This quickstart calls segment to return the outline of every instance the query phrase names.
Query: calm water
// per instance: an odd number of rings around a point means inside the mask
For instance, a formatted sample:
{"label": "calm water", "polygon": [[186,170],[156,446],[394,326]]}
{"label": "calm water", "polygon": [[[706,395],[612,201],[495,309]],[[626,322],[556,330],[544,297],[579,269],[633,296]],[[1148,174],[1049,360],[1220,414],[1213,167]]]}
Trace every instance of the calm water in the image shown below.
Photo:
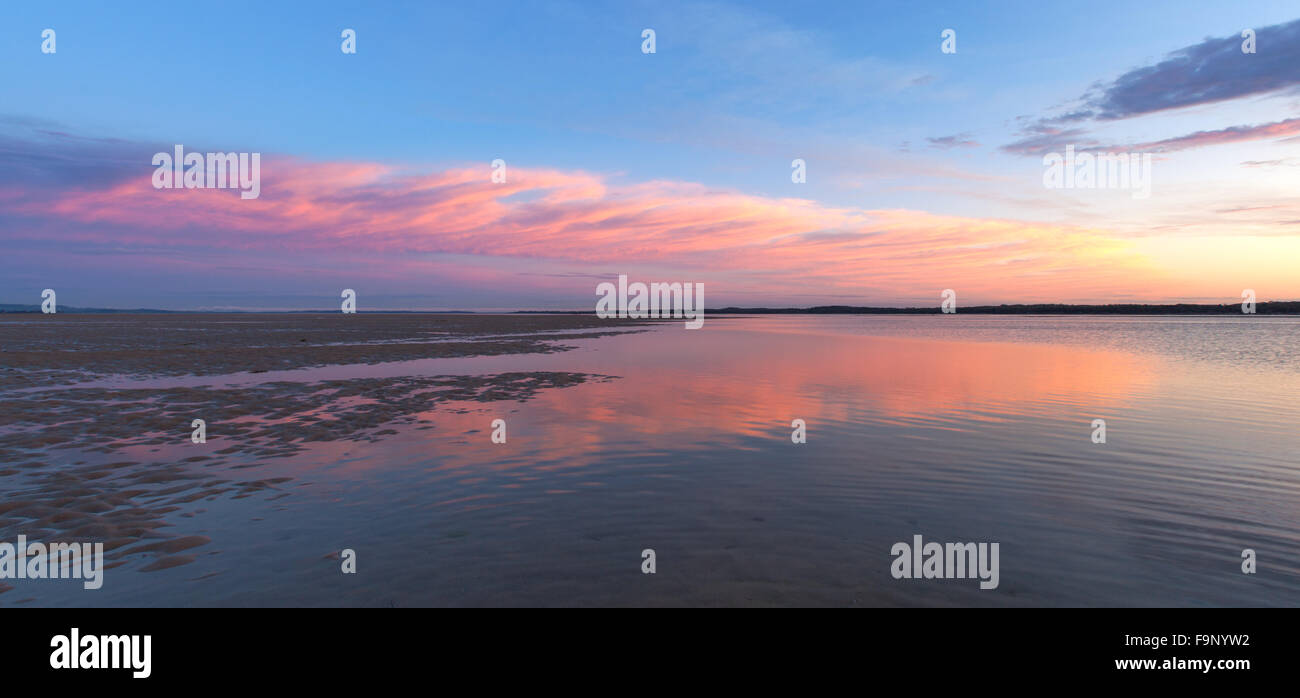
{"label": "calm water", "polygon": [[[289,497],[203,500],[168,533],[211,537],[191,565],[147,573],[128,566],[108,571],[103,589],[90,597],[43,587],[38,603],[164,605],[780,605],[1295,605],[1300,602],[1300,367],[1296,351],[1300,318],[1106,318],[959,316],[709,318],[701,331],[669,323],[641,333],[571,342],[580,349],[560,354],[437,360],[195,379],[193,385],[329,378],[564,370],[619,376],[616,380],[551,390],[528,402],[465,403],[432,412],[435,430],[404,429],[375,443],[333,442],[258,466],[257,477],[290,476]],[[920,533],[928,542],[1000,542],[1000,587],[981,592],[975,580],[896,580],[889,575],[891,545]],[[327,553],[356,549],[359,574],[344,576]],[[490,421],[508,419],[508,444],[490,444]],[[641,575],[641,550],[657,551],[657,575]],[[808,443],[791,444],[791,419],[807,421]],[[1257,551],[1258,574],[1241,573],[1241,551]],[[1091,421],[1106,419],[1107,444],[1093,444]]]}

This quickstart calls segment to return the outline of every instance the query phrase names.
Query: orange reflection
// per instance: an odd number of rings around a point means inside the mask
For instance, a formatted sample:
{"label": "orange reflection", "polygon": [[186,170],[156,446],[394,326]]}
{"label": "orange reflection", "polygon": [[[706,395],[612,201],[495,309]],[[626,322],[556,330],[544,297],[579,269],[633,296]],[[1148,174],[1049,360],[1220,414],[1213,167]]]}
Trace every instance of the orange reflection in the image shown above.
{"label": "orange reflection", "polygon": [[[492,469],[530,468],[548,470],[578,466],[604,454],[658,453],[705,446],[738,446],[730,442],[739,436],[770,438],[790,432],[790,420],[802,417],[812,430],[833,423],[872,421],[884,424],[912,423],[951,428],[973,421],[1009,421],[1049,415],[1074,419],[1118,412],[1135,397],[1150,394],[1157,377],[1155,358],[1122,352],[1065,346],[838,335],[817,335],[724,331],[689,333],[662,333],[651,339],[605,346],[602,352],[623,370],[590,367],[622,376],[615,381],[547,391],[524,407],[515,403],[474,405],[470,414],[430,413],[439,426],[426,434],[438,443],[471,428],[483,431],[457,443],[448,466],[471,464]],[[487,443],[484,412],[514,413],[510,446],[497,448]]]}

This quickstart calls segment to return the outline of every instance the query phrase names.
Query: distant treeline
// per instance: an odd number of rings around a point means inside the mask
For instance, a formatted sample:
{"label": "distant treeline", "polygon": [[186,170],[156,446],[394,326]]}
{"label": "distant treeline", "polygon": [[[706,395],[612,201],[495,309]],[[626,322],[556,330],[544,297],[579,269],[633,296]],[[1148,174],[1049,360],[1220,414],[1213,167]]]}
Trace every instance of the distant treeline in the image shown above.
{"label": "distant treeline", "polygon": [[[84,314],[89,313],[100,314],[104,313],[113,314],[146,314],[167,313],[172,311],[149,309],[116,309],[94,308],[83,308],[59,306],[56,311],[60,314]],[[0,304],[0,313],[34,313],[38,314],[42,312],[39,305]]]}
{"label": "distant treeline", "polygon": [[[339,313],[339,309],[287,310],[262,311],[258,310],[200,310],[120,309],[67,307],[60,306],[57,314],[259,314],[318,314]],[[370,313],[396,314],[477,314],[473,311],[449,310],[435,311],[385,310],[372,310]],[[0,304],[0,314],[9,313],[41,313],[40,306],[34,305]]]}
{"label": "distant treeline", "polygon": [[[957,314],[1111,314],[1134,315],[1169,315],[1242,314],[1242,305],[1238,303],[1218,305],[1181,303],[1177,304],[1114,304],[1092,305],[1056,304],[1011,304],[957,307]],[[732,307],[717,309],[707,309],[705,313],[722,314],[941,314],[939,306],[920,308],[899,308],[844,306],[817,306],[803,309],[744,308]],[[1300,301],[1274,301],[1256,303],[1256,314],[1300,314]]]}
{"label": "distant treeline", "polygon": [[[1116,315],[1242,315],[1242,307],[1240,303],[1218,305],[1200,304],[1117,304],[1091,305],[1053,304],[1012,304],[958,307],[957,314],[1024,314],[1061,315],[1065,314]],[[837,305],[805,308],[750,308],[730,307],[705,310],[705,314],[869,314],[904,315],[941,314],[940,307],[900,308]],[[115,309],[66,307],[58,309],[61,314],[137,314],[215,312],[337,313],[337,310],[277,311],[174,311],[150,309]],[[1300,314],[1300,301],[1257,302],[1256,314]],[[0,304],[0,313],[41,313],[38,305]],[[556,310],[542,311],[515,311],[515,314],[593,314],[594,310]],[[430,314],[474,314],[473,311],[429,311]],[[425,311],[397,311],[371,310],[370,313],[421,313]]]}
{"label": "distant treeline", "polygon": [[[1220,305],[1200,304],[1115,304],[1093,305],[1055,304],[1011,304],[957,307],[957,314],[1039,314],[1048,315],[1071,314],[1158,315],[1243,315],[1241,303]],[[705,310],[705,315],[748,314],[865,314],[910,315],[941,314],[939,306],[903,308],[835,305],[804,308],[753,308],[729,307]],[[1256,304],[1256,314],[1300,314],[1300,301],[1282,301],[1278,302],[1260,302]],[[593,311],[517,311],[522,314],[587,314]]]}

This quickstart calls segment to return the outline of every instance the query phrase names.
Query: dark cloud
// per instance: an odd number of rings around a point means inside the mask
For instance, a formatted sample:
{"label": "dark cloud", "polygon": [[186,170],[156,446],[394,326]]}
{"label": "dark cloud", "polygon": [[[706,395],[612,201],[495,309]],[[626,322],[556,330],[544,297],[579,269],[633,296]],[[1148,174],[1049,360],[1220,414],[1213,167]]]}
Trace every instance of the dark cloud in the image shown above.
{"label": "dark cloud", "polygon": [[[1073,143],[1076,147],[1096,145],[1079,125],[1091,121],[1115,121],[1169,110],[1267,94],[1300,91],[1300,20],[1256,29],[1256,54],[1242,53],[1243,38],[1237,33],[1224,38],[1211,38],[1169,53],[1159,63],[1130,70],[1111,82],[1094,85],[1068,112],[1031,121],[1022,130],[1023,139],[1000,147],[1001,151],[1022,155],[1034,155]],[[1268,131],[1288,122],[1257,126],[1236,126],[1216,131],[1204,131],[1146,144],[1152,150],[1180,150],[1205,145],[1286,135]]]}
{"label": "dark cloud", "polygon": [[0,117],[0,126],[6,127],[0,135],[0,185],[24,185],[31,191],[56,191],[64,189],[93,189],[104,188],[131,177],[150,176],[154,168],[150,161],[156,152],[172,152],[172,144],[135,143],[117,139],[81,137],[65,131],[58,125],[40,120],[15,117]]}
{"label": "dark cloud", "polygon": [[955,135],[939,137],[928,137],[927,140],[931,147],[945,150],[960,147],[976,147],[980,144],[972,139],[972,134],[968,133],[955,134]]}
{"label": "dark cloud", "polygon": [[[117,138],[91,137],[78,134],[63,125],[42,119],[0,114],[0,185],[20,185],[30,192],[56,192],[68,189],[103,189],[133,178],[150,177],[156,168],[152,163],[153,155],[161,152],[172,154],[176,143],[132,141]],[[208,152],[223,148],[212,149],[184,143],[186,152]]]}
{"label": "dark cloud", "polygon": [[1100,143],[1089,137],[1086,130],[1078,128],[1066,129],[1054,129],[1035,126],[1025,130],[1030,134],[1021,140],[1001,146],[1000,150],[1011,154],[1029,156],[1062,151],[1068,145],[1073,145],[1078,149],[1093,147]]}
{"label": "dark cloud", "polygon": [[1159,63],[1129,71],[1104,88],[1090,105],[1099,120],[1123,119],[1165,110],[1217,102],[1296,88],[1300,83],[1300,19],[1289,23],[1257,29],[1255,54],[1242,53],[1242,38],[1238,35],[1211,39],[1170,53]]}

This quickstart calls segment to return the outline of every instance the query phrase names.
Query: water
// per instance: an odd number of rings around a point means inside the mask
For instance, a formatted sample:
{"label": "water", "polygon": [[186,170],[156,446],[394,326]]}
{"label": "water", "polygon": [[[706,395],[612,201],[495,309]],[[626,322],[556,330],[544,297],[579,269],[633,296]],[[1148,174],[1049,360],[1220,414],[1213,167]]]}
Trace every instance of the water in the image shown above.
{"label": "water", "polygon": [[[245,385],[261,381],[558,371],[604,374],[616,379],[542,391],[529,401],[461,402],[431,411],[432,430],[402,424],[378,441],[317,443],[296,456],[256,462],[244,477],[290,478],[271,495],[206,498],[173,514],[169,534],[208,536],[190,564],[144,573],[134,561],[108,571],[103,590],[91,593],[49,582],[10,590],[0,601],[63,605],[672,605],[1285,606],[1300,603],[1300,439],[1296,432],[1300,380],[1295,349],[1300,318],[1020,317],[958,316],[816,316],[710,317],[698,332],[671,322],[640,333],[565,342],[579,348],[558,354],[423,360],[185,379],[99,381],[116,386]],[[976,580],[899,580],[890,576],[891,546],[918,534],[927,541],[1000,543],[999,588],[981,591]],[[357,575],[340,574],[336,551],[356,550]],[[491,422],[506,419],[508,443],[490,443]],[[791,443],[792,419],[807,421],[807,444]],[[656,551],[657,574],[641,574],[642,549]],[[1257,553],[1258,573],[1242,574],[1242,550]],[[1107,443],[1092,443],[1093,419],[1105,419]]]}

